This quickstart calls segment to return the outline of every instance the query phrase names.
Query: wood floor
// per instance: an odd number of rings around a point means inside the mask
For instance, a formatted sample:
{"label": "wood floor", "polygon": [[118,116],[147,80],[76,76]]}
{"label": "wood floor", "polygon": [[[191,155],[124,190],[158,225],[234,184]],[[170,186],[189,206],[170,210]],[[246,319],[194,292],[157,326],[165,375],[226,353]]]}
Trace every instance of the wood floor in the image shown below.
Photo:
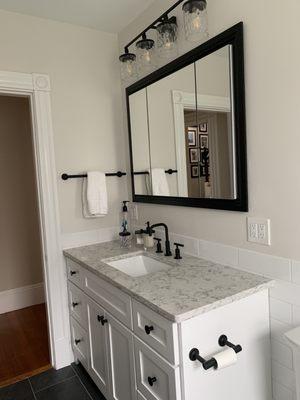
{"label": "wood floor", "polygon": [[10,384],[34,375],[51,368],[48,344],[48,336],[46,314],[45,305],[42,304],[0,315],[0,387]]}

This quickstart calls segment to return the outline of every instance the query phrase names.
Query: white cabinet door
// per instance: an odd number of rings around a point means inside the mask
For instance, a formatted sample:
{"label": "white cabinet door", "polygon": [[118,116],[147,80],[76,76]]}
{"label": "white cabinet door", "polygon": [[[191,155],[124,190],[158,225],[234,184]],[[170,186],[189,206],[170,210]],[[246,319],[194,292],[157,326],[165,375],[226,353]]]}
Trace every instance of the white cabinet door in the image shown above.
{"label": "white cabinet door", "polygon": [[109,375],[108,353],[107,328],[108,330],[107,323],[106,314],[104,310],[89,298],[87,302],[89,331],[90,349],[90,374],[93,379],[103,394],[107,397],[110,392]]}
{"label": "white cabinet door", "polygon": [[[266,290],[213,310],[181,323],[182,343],[183,375],[185,399],[192,400],[199,400],[200,396],[201,392],[206,400],[214,400],[218,399],[227,400],[271,400],[270,373],[271,369],[270,360],[269,318],[268,299],[268,294]],[[189,354],[192,348],[197,348],[204,359],[209,359],[216,353],[225,349],[218,344],[218,340],[221,335],[227,335],[229,342],[242,345],[242,352],[237,354],[237,362],[229,367],[219,370],[213,369],[205,370],[199,361],[190,361]]]}
{"label": "white cabinet door", "polygon": [[110,364],[111,394],[113,400],[132,400],[136,399],[136,391],[134,361],[134,355],[133,334],[109,314],[107,314],[108,323],[109,349],[109,355],[108,355]]}

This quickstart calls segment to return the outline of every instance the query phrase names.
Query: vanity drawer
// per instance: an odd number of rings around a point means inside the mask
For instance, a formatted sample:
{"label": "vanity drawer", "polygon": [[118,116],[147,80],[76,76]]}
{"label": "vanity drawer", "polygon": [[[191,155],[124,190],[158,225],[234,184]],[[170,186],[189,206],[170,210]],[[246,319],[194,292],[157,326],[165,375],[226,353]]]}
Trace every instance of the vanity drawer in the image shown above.
{"label": "vanity drawer", "polygon": [[178,331],[177,324],[171,322],[162,317],[140,303],[133,301],[133,327],[135,334],[139,336],[142,340],[148,344],[161,355],[167,359],[170,362],[175,365],[179,364]]}
{"label": "vanity drawer", "polygon": [[137,384],[137,388],[142,395],[148,400],[180,400],[181,396],[180,389],[180,380],[179,367],[175,368],[165,361],[157,354],[137,338],[135,338],[135,356],[136,362]]}
{"label": "vanity drawer", "polygon": [[88,334],[78,323],[75,319],[71,317],[70,321],[71,329],[71,334],[72,346],[74,353],[75,359],[78,359],[88,370],[89,366],[89,343]]}
{"label": "vanity drawer", "polygon": [[76,285],[81,288],[83,288],[84,278],[84,271],[80,265],[73,261],[67,258],[66,260],[67,268],[67,274],[68,280],[69,280]]}
{"label": "vanity drawer", "polygon": [[113,286],[109,283],[101,279],[88,271],[86,271],[84,285],[85,283],[84,291],[126,326],[132,329],[132,321],[131,300],[129,296]]}
{"label": "vanity drawer", "polygon": [[87,327],[87,308],[85,295],[83,291],[81,290],[76,286],[70,282],[68,282],[69,302],[69,307],[71,316],[77,320],[83,327]]}

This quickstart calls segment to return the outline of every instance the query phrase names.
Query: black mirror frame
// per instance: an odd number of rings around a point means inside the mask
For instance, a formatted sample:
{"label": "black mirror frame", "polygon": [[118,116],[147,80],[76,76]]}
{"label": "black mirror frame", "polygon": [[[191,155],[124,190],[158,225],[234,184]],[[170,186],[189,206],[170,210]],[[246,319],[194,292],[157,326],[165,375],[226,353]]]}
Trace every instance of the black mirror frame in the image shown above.
{"label": "black mirror frame", "polygon": [[[248,211],[247,161],[246,134],[245,95],[244,70],[244,51],[243,28],[243,21],[232,27],[164,66],[125,89],[126,91],[127,117],[128,121],[129,143],[132,186],[132,196],[134,202],[169,205],[215,209],[246,212]],[[134,93],[181,69],[218,50],[227,45],[232,45],[233,90],[235,117],[235,145],[236,167],[236,199],[196,198],[141,195],[135,194],[133,167],[131,128],[130,119],[129,96]]]}

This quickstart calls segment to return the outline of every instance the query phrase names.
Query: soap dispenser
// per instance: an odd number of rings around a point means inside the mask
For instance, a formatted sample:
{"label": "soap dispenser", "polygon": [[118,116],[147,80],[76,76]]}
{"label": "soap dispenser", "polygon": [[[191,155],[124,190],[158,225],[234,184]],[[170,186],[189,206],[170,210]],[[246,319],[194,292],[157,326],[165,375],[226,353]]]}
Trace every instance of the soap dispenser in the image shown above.
{"label": "soap dispenser", "polygon": [[121,247],[127,248],[131,246],[131,242],[132,238],[129,228],[129,217],[127,203],[130,201],[124,201],[122,202],[123,204],[121,214],[121,231],[119,232],[120,240]]}

